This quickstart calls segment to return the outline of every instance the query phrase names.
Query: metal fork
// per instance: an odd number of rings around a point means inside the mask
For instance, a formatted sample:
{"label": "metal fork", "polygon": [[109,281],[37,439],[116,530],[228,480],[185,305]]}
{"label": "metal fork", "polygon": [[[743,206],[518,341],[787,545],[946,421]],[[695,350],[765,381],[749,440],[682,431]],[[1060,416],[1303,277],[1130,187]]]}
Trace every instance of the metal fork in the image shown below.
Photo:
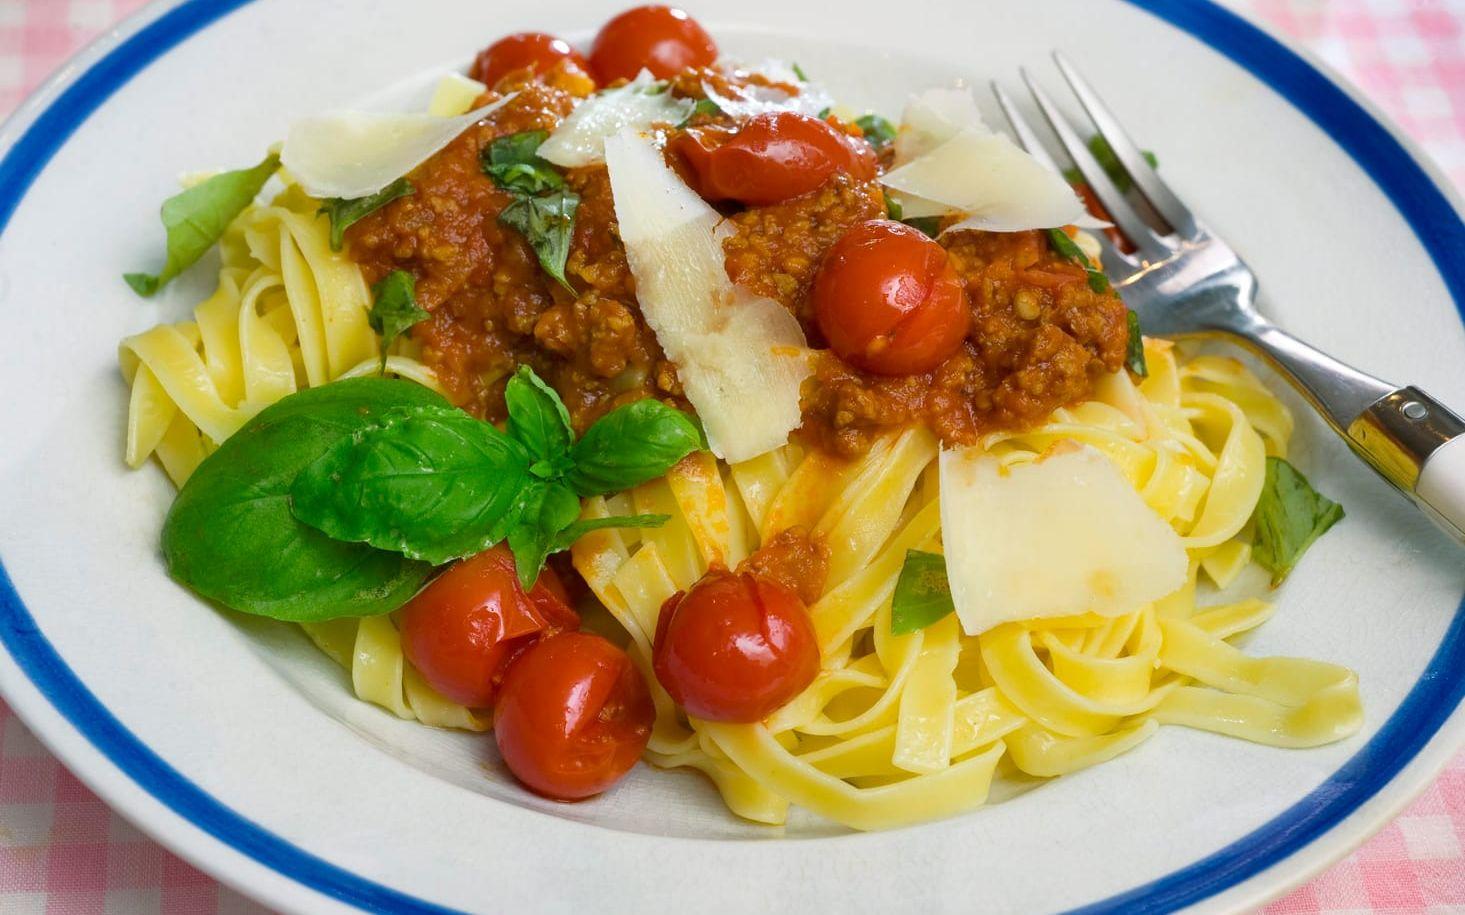
{"label": "metal fork", "polygon": [[[1053,54],[1059,69],[1097,130],[1128,173],[1148,212],[1113,182],[1076,129],[1025,69],[1021,76],[1064,150],[1137,251],[1129,256],[1104,241],[1104,264],[1126,303],[1137,312],[1146,334],[1169,337],[1226,337],[1264,358],[1297,388],[1355,453],[1457,539],[1465,543],[1465,420],[1415,386],[1398,387],[1341,362],[1280,329],[1255,310],[1258,280],[1240,257],[1185,206],[1161,178],[1097,94],[1062,54]],[[1022,147],[1044,164],[1059,170],[1010,96],[994,81],[993,90]]]}

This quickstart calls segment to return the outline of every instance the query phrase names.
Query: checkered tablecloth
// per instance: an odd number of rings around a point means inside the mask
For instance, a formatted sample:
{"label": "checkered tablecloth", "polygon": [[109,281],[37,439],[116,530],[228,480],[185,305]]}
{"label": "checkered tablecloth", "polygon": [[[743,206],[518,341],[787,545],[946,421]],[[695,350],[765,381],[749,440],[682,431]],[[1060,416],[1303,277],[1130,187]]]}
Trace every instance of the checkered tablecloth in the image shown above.
{"label": "checkered tablecloth", "polygon": [[[3,915],[131,913],[258,913],[264,910],[168,853],[110,810],[50,755],[0,700],[0,911]],[[1465,187],[1465,0],[1228,0],[1296,39],[1359,86],[1426,149],[1460,187]],[[1298,890],[1266,908],[1267,914],[1465,912],[1465,758],[1463,754],[1420,799],[1357,852]],[[0,116],[8,112],[78,47],[141,5],[145,0],[0,0]]]}

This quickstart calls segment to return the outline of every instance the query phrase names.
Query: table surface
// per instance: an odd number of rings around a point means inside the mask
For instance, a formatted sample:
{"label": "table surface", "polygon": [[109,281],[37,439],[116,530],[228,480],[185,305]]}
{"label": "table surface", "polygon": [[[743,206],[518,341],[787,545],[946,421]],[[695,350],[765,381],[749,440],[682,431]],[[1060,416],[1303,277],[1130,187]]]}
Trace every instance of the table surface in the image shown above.
{"label": "table surface", "polygon": [[[94,913],[260,913],[263,909],[167,852],[113,812],[63,767],[0,700],[0,912],[87,915]],[[1356,84],[1427,150],[1458,186],[1465,187],[1465,0],[1227,0],[1294,38]],[[1361,848],[1317,878],[1266,908],[1268,915],[1357,912],[1465,912],[1465,757],[1463,753],[1417,801]],[[0,0],[0,115],[7,113],[77,48],[143,4],[145,0]]]}

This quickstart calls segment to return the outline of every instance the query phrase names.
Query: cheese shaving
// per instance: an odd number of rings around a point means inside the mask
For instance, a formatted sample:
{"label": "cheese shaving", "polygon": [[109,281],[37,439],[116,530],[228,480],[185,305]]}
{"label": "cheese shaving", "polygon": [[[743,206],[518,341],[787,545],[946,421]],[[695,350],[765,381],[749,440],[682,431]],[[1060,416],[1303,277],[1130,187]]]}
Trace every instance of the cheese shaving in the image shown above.
{"label": "cheese shaving", "polygon": [[642,70],[635,79],[621,87],[605,90],[582,101],[558,126],[538,149],[538,155],[551,163],[564,167],[582,167],[604,161],[605,140],[628,128],[643,131],[657,124],[675,125],[687,117],[695,105],[695,101],[673,97],[665,83],[656,81],[648,70]]}

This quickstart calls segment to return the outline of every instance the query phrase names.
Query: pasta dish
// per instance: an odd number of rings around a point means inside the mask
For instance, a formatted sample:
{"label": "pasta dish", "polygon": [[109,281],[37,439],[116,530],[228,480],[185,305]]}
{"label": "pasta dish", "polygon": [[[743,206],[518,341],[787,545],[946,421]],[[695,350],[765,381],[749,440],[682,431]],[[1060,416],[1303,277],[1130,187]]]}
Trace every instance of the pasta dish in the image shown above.
{"label": "pasta dish", "polygon": [[153,297],[184,270],[217,270],[217,287],[189,316],[122,340],[119,360],[130,389],[125,460],[134,468],[155,460],[180,489],[162,527],[162,553],[173,578],[213,604],[294,624],[342,667],[357,697],[427,726],[491,733],[498,760],[531,792],[570,802],[607,792],[639,762],[703,772],[737,817],[781,825],[793,804],[856,830],[886,829],[979,808],[996,779],[1049,779],[1120,757],[1172,724],[1284,748],[1316,747],[1356,733],[1362,716],[1356,675],[1319,659],[1249,656],[1237,644],[1274,612],[1257,580],[1277,586],[1342,512],[1287,461],[1291,413],[1243,363],[1147,337],[1103,271],[1104,256],[1127,245],[1076,177],[1053,172],[983,120],[968,89],[915,87],[898,122],[846,108],[795,62],[731,60],[685,12],[647,5],[610,19],[584,52],[541,32],[509,35],[439,82],[427,110],[332,110],[295,122],[255,166],[191,178],[162,207],[167,257],[160,272],[125,276],[135,293]]}

